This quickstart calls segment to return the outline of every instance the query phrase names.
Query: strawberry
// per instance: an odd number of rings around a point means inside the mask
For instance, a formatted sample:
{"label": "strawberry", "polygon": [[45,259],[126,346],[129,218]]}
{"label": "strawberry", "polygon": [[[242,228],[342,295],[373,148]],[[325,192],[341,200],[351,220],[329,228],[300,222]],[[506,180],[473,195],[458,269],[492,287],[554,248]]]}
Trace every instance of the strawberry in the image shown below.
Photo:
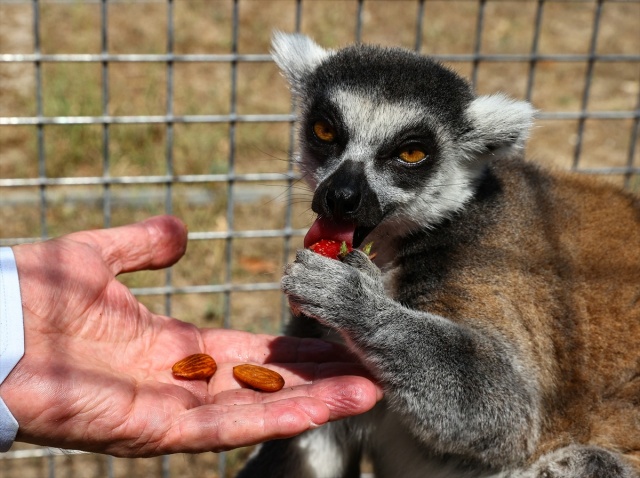
{"label": "strawberry", "polygon": [[335,259],[339,259],[339,258],[352,250],[352,246],[343,241],[341,242],[336,240],[328,239],[322,239],[309,247],[312,251],[329,258]]}
{"label": "strawberry", "polygon": [[[310,246],[309,249],[317,253],[326,257],[338,260],[342,260],[347,254],[353,250],[353,247],[345,241],[340,242],[340,241],[329,239],[322,239]],[[361,250],[372,260],[376,257],[376,253],[371,253],[373,243],[371,242],[365,245]]]}

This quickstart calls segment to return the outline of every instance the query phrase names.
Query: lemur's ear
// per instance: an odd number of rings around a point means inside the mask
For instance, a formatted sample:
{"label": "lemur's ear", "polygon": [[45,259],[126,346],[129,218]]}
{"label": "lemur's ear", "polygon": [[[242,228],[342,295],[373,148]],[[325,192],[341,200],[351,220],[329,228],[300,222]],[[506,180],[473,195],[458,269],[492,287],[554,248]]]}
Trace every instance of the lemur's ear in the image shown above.
{"label": "lemur's ear", "polygon": [[493,156],[506,156],[523,149],[527,139],[534,120],[535,110],[529,102],[514,100],[502,94],[494,94],[485,96],[479,96],[470,103],[466,111],[467,117],[473,126],[463,139],[463,146],[470,156],[475,157],[479,155],[489,154]]}
{"label": "lemur's ear", "polygon": [[302,89],[304,77],[315,69],[324,59],[333,54],[332,50],[325,50],[308,37],[301,34],[289,34],[278,31],[275,31],[272,37],[272,55],[276,63],[284,74],[294,91],[298,92]]}

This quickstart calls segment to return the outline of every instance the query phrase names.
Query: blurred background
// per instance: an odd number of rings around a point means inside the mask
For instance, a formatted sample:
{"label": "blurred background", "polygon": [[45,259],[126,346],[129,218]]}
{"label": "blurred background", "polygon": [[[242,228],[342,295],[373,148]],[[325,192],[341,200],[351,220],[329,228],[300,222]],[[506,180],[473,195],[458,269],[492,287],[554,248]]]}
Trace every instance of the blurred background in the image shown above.
{"label": "blurred background", "polygon": [[[471,80],[480,94],[501,91],[531,102],[540,112],[527,152],[532,162],[598,175],[632,191],[640,191],[639,129],[640,115],[640,1],[537,0],[0,0],[0,246],[29,242],[78,230],[122,225],[160,213],[176,214],[188,224],[190,242],[185,258],[170,270],[127,274],[121,278],[151,310],[202,325],[278,334],[288,313],[279,290],[279,276],[312,221],[310,195],[293,166],[295,114],[287,87],[268,54],[272,30],[305,32],[325,47],[336,48],[356,41],[406,47],[433,56]],[[122,459],[18,444],[0,457],[0,477],[231,477],[252,450],[243,449],[223,454],[179,455],[149,459]]]}

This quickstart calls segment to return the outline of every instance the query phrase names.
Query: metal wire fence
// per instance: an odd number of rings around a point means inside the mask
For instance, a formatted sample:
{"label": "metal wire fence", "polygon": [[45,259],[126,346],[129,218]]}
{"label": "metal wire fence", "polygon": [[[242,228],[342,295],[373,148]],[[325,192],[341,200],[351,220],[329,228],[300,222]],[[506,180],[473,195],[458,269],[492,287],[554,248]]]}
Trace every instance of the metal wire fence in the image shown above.
{"label": "metal wire fence", "polygon": [[[171,268],[149,279],[125,279],[134,292],[160,313],[181,316],[185,309],[205,308],[204,319],[185,317],[199,324],[276,332],[288,312],[279,295],[278,273],[309,225],[297,189],[298,175],[292,162],[295,115],[288,94],[270,89],[275,73],[266,42],[272,28],[309,33],[328,47],[351,41],[368,41],[405,46],[427,53],[467,75],[480,92],[503,88],[541,108],[531,147],[539,161],[609,178],[635,191],[639,190],[640,69],[640,1],[544,0],[399,0],[220,0],[212,1],[142,0],[0,0],[0,245],[26,243],[84,227],[113,226],[155,212],[177,213],[191,221],[189,239],[195,257],[181,272]],[[124,460],[20,445],[0,456],[0,476],[200,476],[203,468],[227,477],[247,452],[203,458],[165,457],[159,460]],[[156,74],[163,78],[149,95],[155,107],[139,107],[137,100],[119,100],[127,67],[142,67],[141,82],[154,83]],[[206,98],[215,97],[217,106],[184,106],[191,66],[221,68],[222,75],[206,76]],[[51,78],[61,69],[62,82],[86,66],[96,78],[75,101],[75,85],[61,87],[71,105],[58,106],[53,97],[60,92]],[[153,30],[136,31],[121,48],[119,23],[151,24]],[[253,303],[246,294],[268,293],[268,319],[255,317],[246,311],[264,306],[266,299]],[[125,161],[137,142],[147,161],[133,166]],[[219,30],[221,39],[188,45],[189,34],[202,37]],[[76,136],[87,141],[88,154],[74,153],[69,145]],[[185,146],[215,133],[217,144],[206,143],[196,151]],[[72,42],[83,32],[93,32],[90,49]],[[142,135],[126,144],[123,131],[143,126]],[[216,266],[201,263],[212,247],[218,251]],[[126,5],[142,9],[142,15],[114,14]],[[185,270],[215,267],[217,272],[200,277]],[[144,47],[146,37],[160,36],[154,47]],[[252,135],[268,146],[251,146]],[[256,251],[256,244],[269,242],[265,251]],[[272,155],[277,167],[264,166]],[[261,99],[244,104],[250,94]],[[189,158],[200,155],[202,162],[191,163]],[[92,11],[85,19],[77,9]],[[277,219],[264,220],[274,209]],[[71,157],[80,156],[70,165],[64,163]],[[185,136],[194,127],[196,134]]]}

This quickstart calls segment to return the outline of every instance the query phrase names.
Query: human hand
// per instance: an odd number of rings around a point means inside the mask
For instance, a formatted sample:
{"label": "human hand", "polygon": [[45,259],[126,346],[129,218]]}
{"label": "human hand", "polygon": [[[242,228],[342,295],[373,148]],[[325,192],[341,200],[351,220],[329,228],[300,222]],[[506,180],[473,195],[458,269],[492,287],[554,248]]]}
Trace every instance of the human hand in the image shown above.
{"label": "human hand", "polygon": [[[169,267],[185,253],[187,240],[186,227],[174,217],[160,216],[141,223],[105,230],[79,232],[41,243],[13,247],[20,278],[25,330],[25,355],[0,387],[0,393],[20,426],[16,440],[49,446],[93,451],[120,456],[138,457],[180,452],[218,451],[294,435],[332,420],[367,411],[382,396],[380,391],[341,347],[317,340],[266,336],[228,330],[198,328],[190,324],[149,312],[116,277],[119,273]],[[231,367],[241,362],[266,363],[285,377],[285,389],[270,395],[243,388],[232,378]],[[184,381],[171,376],[171,365],[184,357],[201,351],[214,357],[219,369],[209,381]]]}

